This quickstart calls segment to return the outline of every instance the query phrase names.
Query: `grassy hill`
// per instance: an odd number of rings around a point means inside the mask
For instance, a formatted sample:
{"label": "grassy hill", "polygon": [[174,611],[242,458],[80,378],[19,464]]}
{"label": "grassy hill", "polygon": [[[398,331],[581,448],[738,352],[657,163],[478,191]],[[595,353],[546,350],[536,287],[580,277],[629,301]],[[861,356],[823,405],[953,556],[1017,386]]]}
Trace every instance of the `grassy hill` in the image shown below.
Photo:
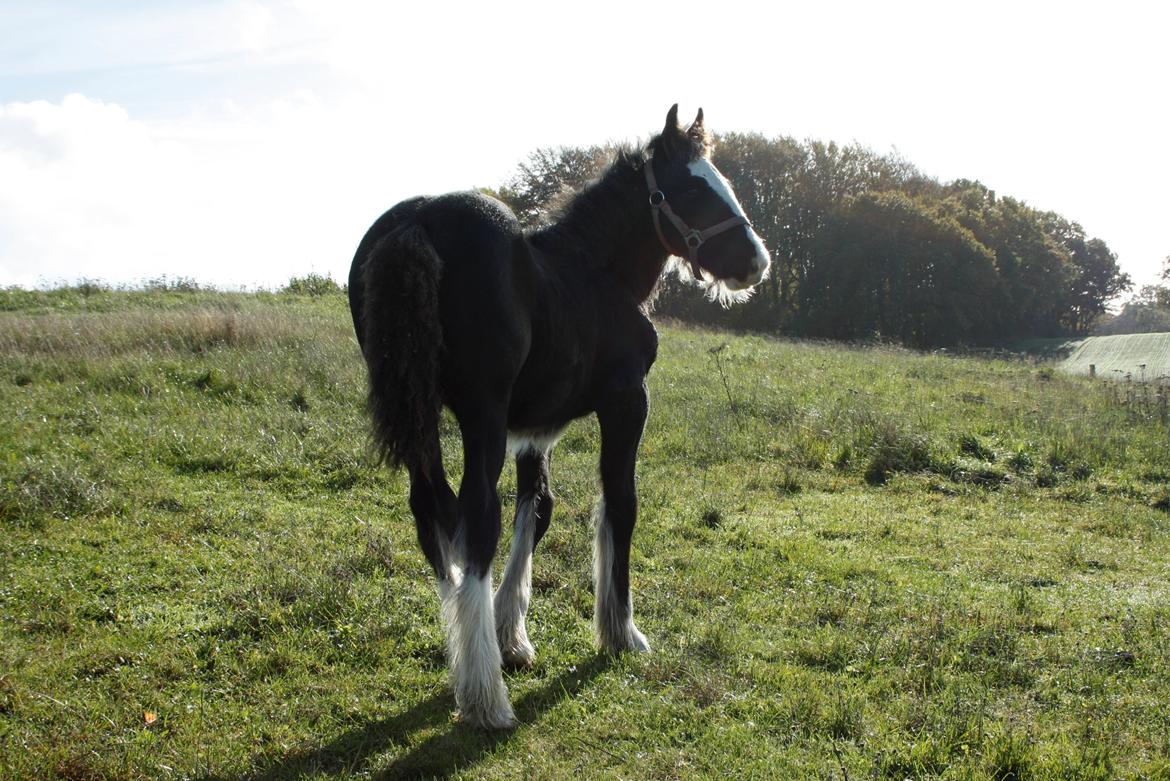
{"label": "grassy hill", "polygon": [[[0,293],[0,778],[458,777],[463,778],[1170,778],[1170,432],[1162,419],[1095,384],[1024,364],[771,340],[664,327],[640,469],[641,512],[632,565],[635,611],[655,653],[611,659],[592,650],[589,558],[598,433],[591,419],[572,425],[553,457],[554,521],[536,556],[529,630],[539,655],[534,670],[506,676],[522,726],[509,734],[483,734],[452,721],[436,598],[415,543],[403,476],[371,467],[365,449],[362,366],[341,297],[70,290]],[[512,512],[514,474],[508,469],[501,484],[506,513]],[[457,441],[448,421],[444,445],[455,478]]]}
{"label": "grassy hill", "polygon": [[1170,333],[1142,333],[1089,337],[1072,345],[1072,352],[1059,365],[1062,370],[1075,374],[1088,375],[1090,365],[1095,365],[1097,377],[1108,379],[1127,379],[1170,383]]}

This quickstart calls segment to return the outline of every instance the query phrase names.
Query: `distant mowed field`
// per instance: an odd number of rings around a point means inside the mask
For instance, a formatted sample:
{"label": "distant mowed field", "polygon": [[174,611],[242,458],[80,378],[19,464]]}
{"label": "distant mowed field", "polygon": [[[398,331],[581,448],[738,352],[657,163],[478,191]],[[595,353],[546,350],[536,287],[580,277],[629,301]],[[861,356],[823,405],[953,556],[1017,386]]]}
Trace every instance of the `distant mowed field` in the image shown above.
{"label": "distant mowed field", "polygon": [[1061,369],[1074,374],[1089,375],[1091,365],[1095,366],[1096,376],[1102,378],[1170,382],[1170,333],[1147,333],[1089,337],[1077,343],[1072,353],[1059,364]]}
{"label": "distant mowed field", "polygon": [[[1170,430],[1157,408],[1049,366],[731,335],[661,324],[659,361],[650,375],[651,410],[639,460],[639,518],[631,561],[634,613],[654,652],[613,658],[594,651],[590,557],[599,436],[591,418],[571,425],[552,456],[553,522],[535,554],[529,632],[538,652],[534,668],[505,675],[520,724],[508,733],[483,733],[453,720],[436,593],[416,542],[404,475],[373,466],[367,448],[362,365],[343,297],[179,291],[110,292],[91,288],[46,292],[0,291],[0,779],[470,778],[497,779],[1168,779],[1170,770]],[[457,429],[445,418],[442,445],[452,480],[461,474]],[[509,465],[500,484],[508,549],[515,474]]]}

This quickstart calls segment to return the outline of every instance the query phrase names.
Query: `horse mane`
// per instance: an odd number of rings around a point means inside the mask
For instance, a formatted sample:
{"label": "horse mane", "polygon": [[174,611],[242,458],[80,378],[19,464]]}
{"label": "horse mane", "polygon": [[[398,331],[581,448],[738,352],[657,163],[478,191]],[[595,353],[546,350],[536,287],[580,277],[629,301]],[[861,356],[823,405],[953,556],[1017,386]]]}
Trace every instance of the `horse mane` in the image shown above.
{"label": "horse mane", "polygon": [[647,215],[632,206],[634,202],[643,203],[648,196],[640,170],[652,154],[689,154],[691,160],[711,155],[715,138],[702,126],[674,134],[668,132],[654,136],[649,143],[617,147],[614,159],[600,175],[578,192],[566,190],[550,204],[551,222],[535,229],[528,237],[535,246],[553,252],[581,256],[584,261],[595,266],[605,265],[613,260],[606,251],[606,238],[626,236],[630,229]]}
{"label": "horse mane", "polygon": [[592,265],[604,264],[608,258],[602,258],[606,237],[622,235],[633,221],[642,218],[630,209],[630,187],[640,182],[639,171],[648,158],[646,149],[626,146],[618,148],[613,160],[598,177],[577,192],[566,190],[551,205],[551,222],[534,230],[529,239],[538,248],[557,253],[577,255]]}

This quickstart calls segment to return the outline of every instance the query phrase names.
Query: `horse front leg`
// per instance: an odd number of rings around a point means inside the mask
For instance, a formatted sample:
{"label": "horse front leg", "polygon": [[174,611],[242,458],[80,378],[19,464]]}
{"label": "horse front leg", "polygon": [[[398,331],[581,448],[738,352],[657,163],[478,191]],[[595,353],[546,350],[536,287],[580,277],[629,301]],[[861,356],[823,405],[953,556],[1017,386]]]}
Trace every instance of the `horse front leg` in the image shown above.
{"label": "horse front leg", "polygon": [[646,652],[650,649],[645,637],[634,624],[629,576],[629,552],[637,511],[635,472],[637,452],[648,411],[647,392],[643,384],[611,396],[598,411],[601,434],[600,474],[602,485],[602,497],[595,511],[594,571],[595,591],[595,627],[598,644],[602,649],[613,652],[631,651]]}
{"label": "horse front leg", "polygon": [[462,578],[447,600],[444,608],[448,626],[448,648],[454,693],[461,719],[472,725],[495,729],[514,726],[515,719],[501,671],[501,657],[493,612],[491,567],[500,535],[500,504],[496,489],[506,451],[506,423],[502,412],[496,415],[459,416],[464,448],[464,473],[458,497],[460,527],[455,544],[462,544],[465,567]]}
{"label": "horse front leg", "polygon": [[532,560],[535,547],[548,528],[553,506],[553,499],[549,484],[549,469],[550,451],[531,448],[516,453],[517,500],[510,556],[494,600],[496,627],[503,661],[506,666],[521,668],[531,667],[536,653],[526,631],[526,614],[530,603]]}

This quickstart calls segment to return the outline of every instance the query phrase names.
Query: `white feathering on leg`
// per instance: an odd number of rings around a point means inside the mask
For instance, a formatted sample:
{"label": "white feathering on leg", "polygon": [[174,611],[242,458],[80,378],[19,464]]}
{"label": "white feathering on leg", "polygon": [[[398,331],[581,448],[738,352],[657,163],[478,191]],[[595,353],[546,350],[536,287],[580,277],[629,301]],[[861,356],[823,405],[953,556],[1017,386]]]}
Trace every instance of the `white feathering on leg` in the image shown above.
{"label": "white feathering on leg", "polygon": [[483,577],[465,576],[444,605],[444,613],[448,618],[448,649],[453,689],[461,719],[472,725],[495,729],[509,728],[515,725],[515,719],[501,671],[501,656],[496,636],[492,605],[491,578],[489,573]]}
{"label": "white feathering on leg", "polygon": [[450,626],[451,612],[453,608],[452,596],[459,586],[463,578],[463,564],[462,557],[456,555],[462,545],[462,539],[452,540],[439,529],[438,538],[445,577],[436,581],[441,604],[441,617],[445,627]]}
{"label": "white feathering on leg", "polygon": [[535,657],[535,651],[527,635],[525,619],[531,596],[531,573],[536,514],[535,496],[527,496],[520,501],[517,510],[509,559],[494,601],[496,627],[503,661],[511,667],[531,667]]}
{"label": "white feathering on leg", "polygon": [[612,529],[605,519],[605,503],[602,497],[598,502],[594,516],[595,529],[594,554],[595,614],[594,618],[597,641],[603,649],[616,652],[627,651],[648,652],[650,648],[646,639],[634,624],[632,617],[632,599],[620,600],[615,593],[613,578],[614,545]]}

